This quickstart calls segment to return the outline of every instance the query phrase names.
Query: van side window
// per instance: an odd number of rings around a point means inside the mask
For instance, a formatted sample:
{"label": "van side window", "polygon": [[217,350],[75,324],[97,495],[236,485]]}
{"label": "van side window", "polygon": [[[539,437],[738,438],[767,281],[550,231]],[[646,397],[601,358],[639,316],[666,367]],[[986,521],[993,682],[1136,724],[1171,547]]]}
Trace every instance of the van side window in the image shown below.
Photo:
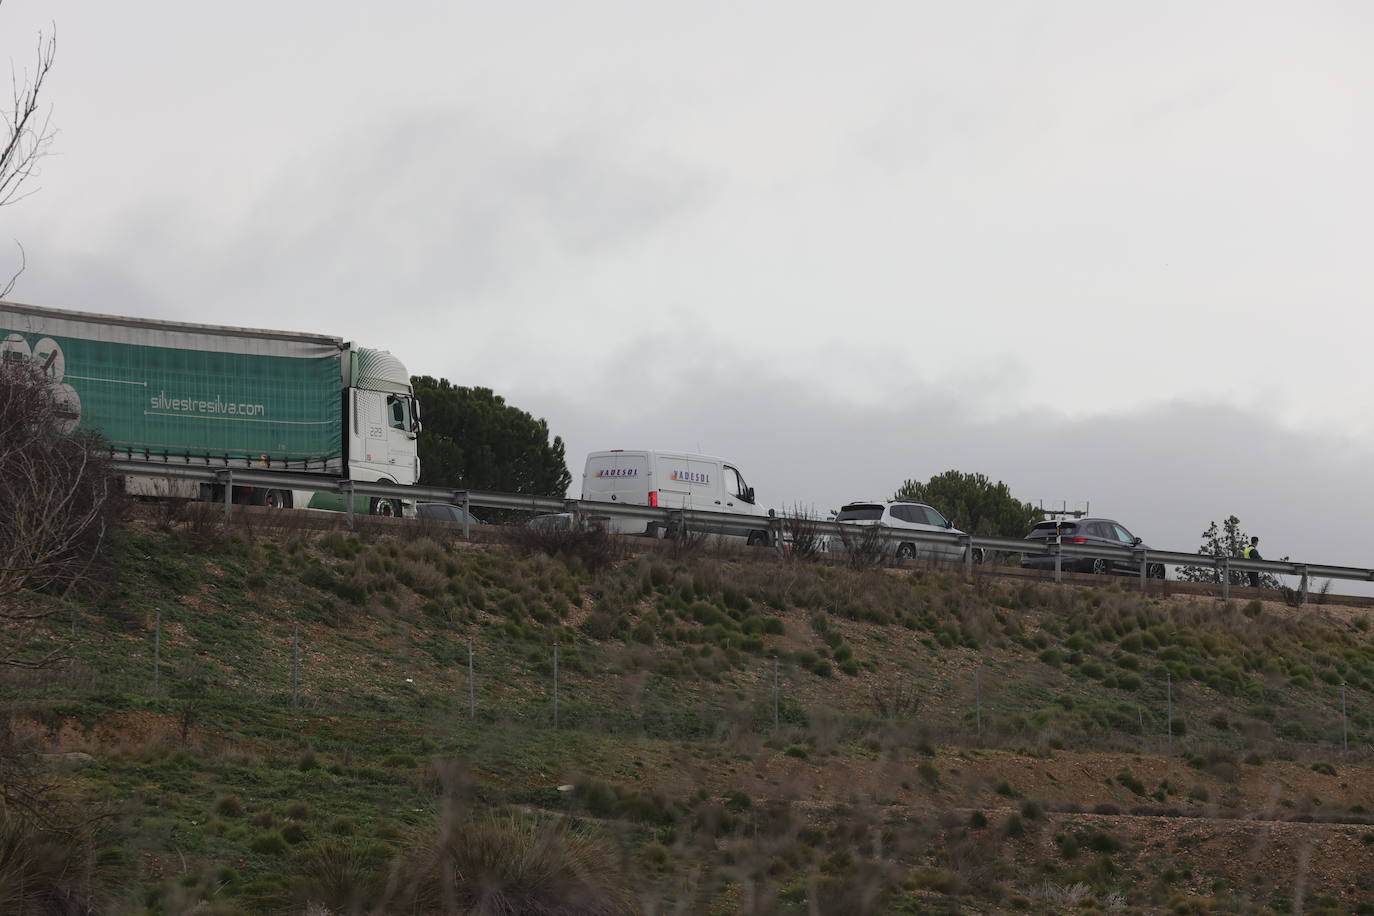
{"label": "van side window", "polygon": [[726,488],[728,492],[743,501],[748,502],[748,489],[737,469],[725,464],[723,468],[726,478]]}

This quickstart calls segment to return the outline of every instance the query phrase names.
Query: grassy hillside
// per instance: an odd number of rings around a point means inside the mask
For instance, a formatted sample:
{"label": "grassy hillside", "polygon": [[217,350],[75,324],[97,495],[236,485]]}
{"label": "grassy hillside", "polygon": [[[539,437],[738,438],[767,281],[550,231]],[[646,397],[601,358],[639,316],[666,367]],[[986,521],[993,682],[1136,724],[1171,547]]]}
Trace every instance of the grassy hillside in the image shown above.
{"label": "grassy hillside", "polygon": [[[98,596],[61,605],[26,651],[70,656],[57,667],[3,672],[10,714],[0,747],[8,803],[0,812],[0,912],[66,912],[81,903],[109,913],[671,913],[1060,912],[1077,907],[1142,912],[1374,912],[1374,767],[1374,652],[1369,611],[1137,594],[1123,586],[1057,586],[935,569],[862,572],[781,561],[769,553],[618,556],[596,543],[570,558],[453,541],[428,530],[419,538],[148,525],[127,528],[115,544],[117,573]],[[25,608],[51,611],[54,599],[28,596]]]}

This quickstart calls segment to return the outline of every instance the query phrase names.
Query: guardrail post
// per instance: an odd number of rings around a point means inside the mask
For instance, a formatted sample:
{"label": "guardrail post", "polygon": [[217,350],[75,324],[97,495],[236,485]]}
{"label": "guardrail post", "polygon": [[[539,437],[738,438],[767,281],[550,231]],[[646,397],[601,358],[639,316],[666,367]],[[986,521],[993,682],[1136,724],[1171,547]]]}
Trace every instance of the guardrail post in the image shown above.
{"label": "guardrail post", "polygon": [[222,485],[224,490],[224,502],[225,520],[227,524],[230,521],[232,512],[232,469],[226,469],[215,471],[216,477]]}
{"label": "guardrail post", "polygon": [[1062,538],[1057,537],[1054,547],[1055,549],[1055,582],[1059,584],[1062,580]]}
{"label": "guardrail post", "polygon": [[1139,559],[1140,569],[1139,580],[1140,590],[1142,593],[1146,591],[1148,567],[1148,551],[1141,550],[1136,552]]}
{"label": "guardrail post", "polygon": [[1308,603],[1309,587],[1309,581],[1308,568],[1305,564],[1299,567],[1301,574],[1299,600],[1299,606],[1304,606]]}
{"label": "guardrail post", "polygon": [[564,510],[569,516],[570,528],[576,528],[579,520],[580,511],[579,500],[575,499],[565,499],[563,504]]}
{"label": "guardrail post", "polygon": [[466,541],[471,539],[470,521],[471,517],[470,510],[471,505],[469,492],[465,490],[461,492],[461,504],[463,511],[462,527],[463,537]]}
{"label": "guardrail post", "polygon": [[972,580],[973,566],[973,551],[972,536],[967,534],[959,536],[959,540],[963,548],[963,561],[965,581]]}
{"label": "guardrail post", "polygon": [[355,514],[353,492],[353,484],[351,480],[340,481],[339,490],[344,496],[346,508],[346,514],[348,527],[352,530],[355,526]]}
{"label": "guardrail post", "polygon": [[1219,574],[1221,586],[1221,593],[1223,600],[1229,600],[1229,589],[1230,585],[1229,566],[1229,557],[1222,556],[1216,559],[1216,565],[1219,570]]}
{"label": "guardrail post", "polygon": [[771,546],[781,555],[784,550],[784,541],[783,518],[776,516],[769,517],[769,531]]}

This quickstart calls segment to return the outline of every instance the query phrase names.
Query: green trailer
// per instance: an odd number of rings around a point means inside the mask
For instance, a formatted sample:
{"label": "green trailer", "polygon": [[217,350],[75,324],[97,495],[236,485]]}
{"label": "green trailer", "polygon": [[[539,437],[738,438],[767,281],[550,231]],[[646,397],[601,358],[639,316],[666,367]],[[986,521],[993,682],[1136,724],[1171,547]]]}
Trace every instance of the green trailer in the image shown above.
{"label": "green trailer", "polygon": [[[98,432],[114,457],[126,460],[231,468],[243,467],[333,475],[361,481],[386,480],[405,485],[416,483],[419,471],[415,445],[419,413],[404,366],[387,352],[358,347],[331,336],[121,317],[0,302],[0,359],[30,361],[49,377],[68,428]],[[243,500],[280,505],[343,507],[337,498],[301,491],[247,491]],[[130,490],[144,496],[167,491],[171,482],[151,478],[131,481]]]}

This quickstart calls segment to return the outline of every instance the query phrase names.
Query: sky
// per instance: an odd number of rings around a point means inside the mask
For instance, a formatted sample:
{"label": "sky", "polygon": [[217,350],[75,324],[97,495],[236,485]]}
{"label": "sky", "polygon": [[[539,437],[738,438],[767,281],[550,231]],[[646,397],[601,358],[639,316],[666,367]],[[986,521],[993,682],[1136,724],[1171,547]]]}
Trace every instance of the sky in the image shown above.
{"label": "sky", "polygon": [[1374,567],[1367,530],[1374,513],[1374,387],[1366,383],[1374,324],[1374,117],[1374,8],[1367,3],[807,2],[321,2],[208,4],[3,0],[0,47],[22,79],[40,30],[58,32],[57,62],[44,92],[58,133],[27,198],[0,210],[0,271],[12,273],[21,241],[28,261],[12,300],[87,311],[326,333],[395,352],[412,372],[493,389],[564,437],[577,495],[585,453],[606,447],[690,449],[735,460],[766,506],[832,509],[956,467],[1006,481],[1024,501],[1088,506],[1165,549],[1193,549],[1208,522],[1235,513],[1269,556]]}

